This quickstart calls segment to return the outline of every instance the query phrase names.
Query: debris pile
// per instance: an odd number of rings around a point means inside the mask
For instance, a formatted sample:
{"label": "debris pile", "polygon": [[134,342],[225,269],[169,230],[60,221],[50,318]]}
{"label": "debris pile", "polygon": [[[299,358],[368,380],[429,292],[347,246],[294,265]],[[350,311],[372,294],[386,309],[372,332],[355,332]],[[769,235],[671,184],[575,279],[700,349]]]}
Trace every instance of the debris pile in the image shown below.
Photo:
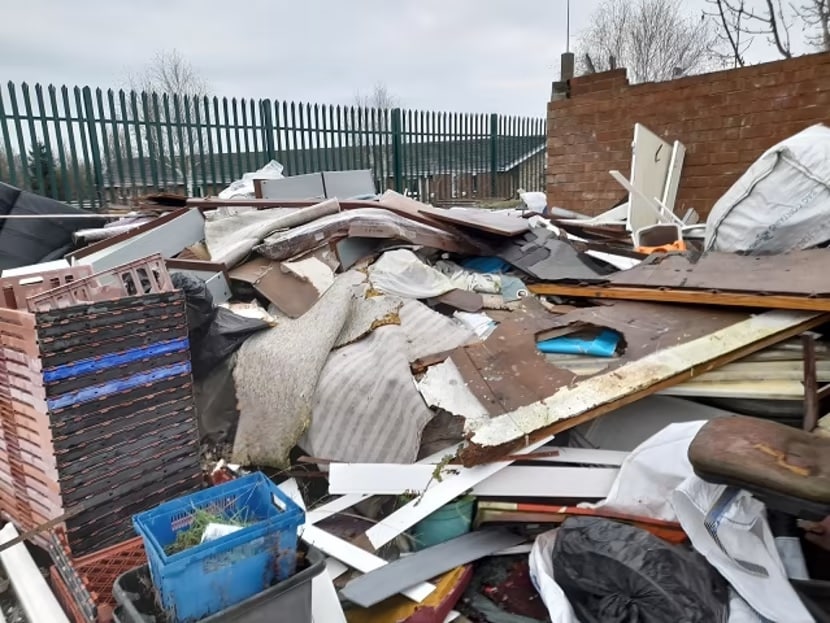
{"label": "debris pile", "polygon": [[[806,583],[816,573],[815,555],[794,536],[819,533],[830,508],[826,463],[830,372],[828,248],[829,201],[814,201],[792,216],[791,228],[764,212],[742,238],[739,225],[763,208],[762,184],[815,194],[822,176],[815,155],[827,140],[827,128],[813,128],[774,149],[791,167],[754,165],[700,225],[694,212],[678,217],[675,203],[685,150],[636,125],[630,177],[612,171],[626,197],[602,216],[589,218],[546,205],[538,193],[525,193],[514,209],[436,208],[390,190],[378,194],[366,170],[286,177],[276,162],[252,173],[216,197],[151,196],[123,209],[93,215],[0,184],[0,246],[0,512],[51,557],[52,590],[74,621],[188,620],[185,610],[229,620],[286,598],[269,555],[297,570],[294,586],[309,604],[303,620],[336,623],[598,621],[737,620],[741,612],[775,621],[820,621]],[[271,509],[248,516],[255,503],[233,488],[261,481],[276,488]],[[186,571],[189,584],[213,593],[196,604],[178,584]],[[301,527],[275,527],[289,510]]]}

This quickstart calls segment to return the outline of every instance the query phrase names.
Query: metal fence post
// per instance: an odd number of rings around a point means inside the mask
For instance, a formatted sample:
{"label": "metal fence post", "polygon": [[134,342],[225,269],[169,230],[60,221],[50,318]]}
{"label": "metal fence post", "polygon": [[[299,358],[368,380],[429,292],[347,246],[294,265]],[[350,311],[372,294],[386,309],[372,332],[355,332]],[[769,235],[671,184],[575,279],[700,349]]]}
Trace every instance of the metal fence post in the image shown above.
{"label": "metal fence post", "polygon": [[392,116],[391,123],[393,150],[394,177],[395,183],[395,190],[401,194],[403,191],[403,174],[402,133],[401,112],[401,108],[394,108],[391,112]]}
{"label": "metal fence post", "polygon": [[262,128],[264,143],[264,148],[270,159],[275,159],[274,131],[275,132],[272,113],[272,103],[270,99],[260,100]]}
{"label": "metal fence post", "polygon": [[497,140],[498,142],[498,116],[495,112],[490,115],[490,194],[491,198],[496,197],[497,189],[498,159]]}
{"label": "metal fence post", "polygon": [[103,178],[102,165],[100,155],[100,146],[95,123],[96,119],[95,111],[93,105],[92,93],[90,87],[84,87],[82,91],[84,107],[84,115],[88,130],[90,147],[94,176],[94,182],[95,186],[94,190],[97,201],[99,207],[103,207]]}

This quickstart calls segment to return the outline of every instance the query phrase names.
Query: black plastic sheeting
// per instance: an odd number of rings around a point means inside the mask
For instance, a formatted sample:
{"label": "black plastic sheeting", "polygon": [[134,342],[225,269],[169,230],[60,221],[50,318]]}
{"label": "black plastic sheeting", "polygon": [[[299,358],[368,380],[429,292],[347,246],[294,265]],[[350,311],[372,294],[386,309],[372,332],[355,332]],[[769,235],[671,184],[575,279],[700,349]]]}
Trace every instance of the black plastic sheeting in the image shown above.
{"label": "black plastic sheeting", "polygon": [[701,555],[683,546],[669,544],[643,529],[605,519],[588,517],[568,518],[559,530],[552,556],[555,582],[563,589],[581,623],[708,623],[725,621],[728,611],[728,590],[726,582]]}
{"label": "black plastic sheeting", "polygon": [[[74,248],[73,233],[79,229],[101,227],[107,222],[102,218],[67,219],[53,218],[34,218],[32,219],[0,219],[0,270],[9,269],[59,259]],[[0,215],[17,215],[86,214],[87,212],[52,199],[15,188],[0,181]]]}
{"label": "black plastic sheeting", "polygon": [[558,238],[549,230],[542,228],[534,228],[523,236],[509,239],[496,249],[495,255],[525,273],[540,280],[555,282],[603,282],[603,277],[619,270],[578,250],[568,242]]}
{"label": "black plastic sheeting", "polygon": [[242,317],[222,307],[214,307],[212,297],[203,280],[183,273],[172,273],[171,279],[175,287],[184,291],[187,303],[187,314],[193,377],[197,380],[203,379],[219,364],[232,354],[253,334],[270,326],[264,321]]}

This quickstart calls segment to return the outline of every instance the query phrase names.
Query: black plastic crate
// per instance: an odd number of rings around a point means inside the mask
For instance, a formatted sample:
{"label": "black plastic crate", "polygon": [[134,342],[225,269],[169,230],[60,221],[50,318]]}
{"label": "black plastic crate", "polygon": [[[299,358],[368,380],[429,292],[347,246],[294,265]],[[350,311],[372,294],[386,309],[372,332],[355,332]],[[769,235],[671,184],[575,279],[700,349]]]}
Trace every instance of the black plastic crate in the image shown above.
{"label": "black plastic crate", "polygon": [[[304,554],[305,567],[298,566],[298,570],[294,575],[251,598],[209,617],[202,619],[201,623],[312,623],[312,580],[321,573],[325,573],[325,556],[310,546],[306,549],[298,550]],[[121,575],[113,586],[113,595],[119,605],[115,612],[114,623],[170,623],[166,617],[158,613],[148,567],[145,565]]]}

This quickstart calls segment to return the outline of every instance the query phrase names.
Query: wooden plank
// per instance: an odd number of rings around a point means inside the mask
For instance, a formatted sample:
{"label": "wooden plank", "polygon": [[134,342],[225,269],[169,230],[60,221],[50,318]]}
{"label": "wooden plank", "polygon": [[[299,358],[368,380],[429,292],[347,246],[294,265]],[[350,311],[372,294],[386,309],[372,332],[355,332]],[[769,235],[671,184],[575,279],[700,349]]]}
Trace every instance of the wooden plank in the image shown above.
{"label": "wooden plank", "polygon": [[510,237],[519,235],[529,230],[528,222],[524,219],[500,214],[479,208],[462,208],[446,209],[426,207],[418,209],[420,213],[425,214],[438,220],[500,236]]}
{"label": "wooden plank", "polygon": [[667,288],[654,289],[600,285],[584,285],[550,284],[542,283],[527,286],[531,292],[538,295],[622,300],[633,301],[705,305],[823,312],[830,312],[830,298],[811,298],[804,296],[766,295],[743,293],[708,291],[683,290]]}
{"label": "wooden plank", "polygon": [[593,419],[629,403],[685,381],[692,376],[713,369],[823,324],[830,318],[827,314],[814,314],[774,311],[749,318],[700,338],[649,354],[607,373],[600,374],[560,389],[545,399],[492,419],[474,432],[468,446],[462,450],[461,457],[465,465],[476,465],[497,458],[538,439],[543,439]]}
{"label": "wooden plank", "polygon": [[786,381],[771,380],[760,382],[697,382],[693,383],[687,382],[664,389],[659,394],[678,397],[715,398],[729,398],[798,401],[803,400],[805,396],[804,387],[800,381]]}
{"label": "wooden plank", "polygon": [[[472,495],[487,497],[546,497],[588,499],[600,499],[606,497],[619,472],[616,468],[591,467],[526,466],[511,465],[472,487]],[[353,464],[335,463],[330,466],[329,489],[330,494],[363,494],[386,495],[420,494],[440,483],[433,476],[435,465],[365,464]],[[442,470],[451,473],[455,466],[449,465]]]}

